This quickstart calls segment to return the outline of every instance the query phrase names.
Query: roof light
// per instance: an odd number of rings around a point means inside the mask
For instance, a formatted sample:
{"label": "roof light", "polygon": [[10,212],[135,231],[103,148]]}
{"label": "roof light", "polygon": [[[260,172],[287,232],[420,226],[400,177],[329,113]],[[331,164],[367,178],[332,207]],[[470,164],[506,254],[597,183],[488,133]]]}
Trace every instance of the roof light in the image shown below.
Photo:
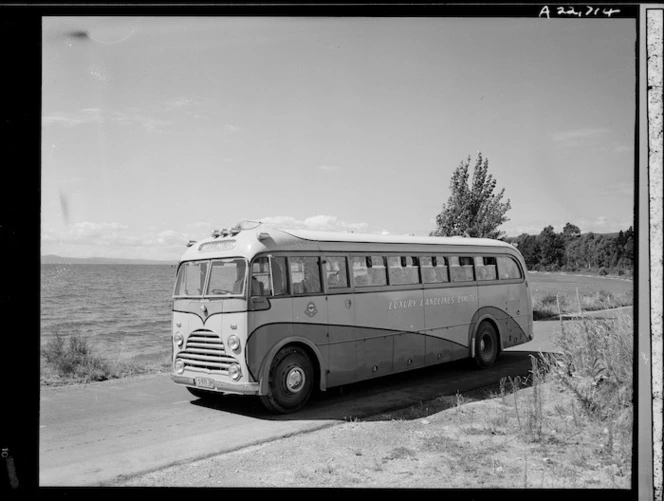
{"label": "roof light", "polygon": [[257,239],[260,241],[270,238],[270,237],[269,233],[265,232],[262,232],[257,235]]}
{"label": "roof light", "polygon": [[215,228],[211,234],[212,237],[215,238],[219,237],[221,233],[220,234],[220,230],[216,229]]}
{"label": "roof light", "polygon": [[231,227],[230,232],[231,236],[233,236],[237,234],[241,231],[241,227],[240,226],[236,226],[232,228]]}
{"label": "roof light", "polygon": [[192,246],[197,242],[194,240],[189,240],[186,245],[188,246],[186,247],[190,247]]}

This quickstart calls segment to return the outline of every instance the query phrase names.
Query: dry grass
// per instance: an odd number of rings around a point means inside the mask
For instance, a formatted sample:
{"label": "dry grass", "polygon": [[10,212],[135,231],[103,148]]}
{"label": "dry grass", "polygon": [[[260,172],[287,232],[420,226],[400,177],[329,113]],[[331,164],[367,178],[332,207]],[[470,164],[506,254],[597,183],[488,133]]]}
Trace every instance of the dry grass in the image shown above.
{"label": "dry grass", "polygon": [[45,386],[55,386],[102,381],[155,372],[170,367],[170,356],[165,360],[140,363],[132,361],[110,361],[96,353],[95,349],[78,333],[67,334],[57,332],[50,336],[41,351],[40,378],[41,384]]}

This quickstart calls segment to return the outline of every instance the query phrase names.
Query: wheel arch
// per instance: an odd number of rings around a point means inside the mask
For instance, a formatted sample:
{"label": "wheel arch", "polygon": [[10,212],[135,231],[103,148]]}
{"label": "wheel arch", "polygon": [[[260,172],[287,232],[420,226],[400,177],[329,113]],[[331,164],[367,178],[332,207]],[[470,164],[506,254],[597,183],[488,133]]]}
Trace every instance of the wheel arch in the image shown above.
{"label": "wheel arch", "polygon": [[264,358],[259,370],[259,395],[266,395],[269,390],[269,371],[276,354],[283,348],[289,346],[298,347],[304,350],[309,357],[314,367],[314,371],[319,389],[324,391],[326,388],[325,368],[322,362],[322,355],[318,347],[306,338],[292,337],[281,340],[273,346]]}
{"label": "wheel arch", "polygon": [[503,343],[503,339],[500,324],[492,314],[488,311],[483,312],[479,310],[476,315],[478,317],[473,319],[471,326],[469,340],[470,354],[470,358],[475,358],[475,342],[477,333],[481,324],[486,321],[490,323],[495,329],[498,340],[498,353],[504,350]]}

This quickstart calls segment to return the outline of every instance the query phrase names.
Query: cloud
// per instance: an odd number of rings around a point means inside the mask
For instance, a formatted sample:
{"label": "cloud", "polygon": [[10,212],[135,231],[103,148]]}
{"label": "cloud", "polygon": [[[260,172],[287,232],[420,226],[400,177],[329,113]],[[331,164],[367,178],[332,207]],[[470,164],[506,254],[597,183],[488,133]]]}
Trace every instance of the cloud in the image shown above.
{"label": "cloud", "polygon": [[88,124],[93,122],[87,116],[79,114],[73,114],[57,113],[58,112],[48,115],[42,116],[42,126],[56,126],[71,127],[83,124]]}
{"label": "cloud", "polygon": [[155,245],[159,246],[180,245],[188,240],[185,234],[177,232],[173,230],[167,230],[161,232],[157,234],[156,238],[150,240],[144,241],[144,245]]}
{"label": "cloud", "polygon": [[188,233],[179,232],[171,229],[158,232],[151,231],[139,234],[131,233],[129,226],[114,222],[97,223],[87,221],[76,223],[64,228],[52,228],[46,227],[42,228],[42,242],[52,244],[56,243],[61,244],[98,246],[109,247],[137,247],[136,257],[140,257],[142,247],[157,246],[163,247],[173,246],[182,247],[193,236]]}
{"label": "cloud", "polygon": [[168,104],[174,108],[182,108],[192,104],[192,99],[185,97],[178,97],[180,98],[175,98],[169,101],[168,100]]}
{"label": "cloud", "polygon": [[611,132],[609,129],[603,128],[583,128],[566,131],[564,131],[552,134],[551,138],[557,143],[563,145],[575,145],[587,140],[603,136]]}
{"label": "cloud", "polygon": [[143,113],[139,112],[135,109],[128,111],[114,111],[97,108],[85,108],[75,112],[57,112],[42,116],[42,125],[46,127],[51,126],[58,126],[71,127],[82,125],[109,123],[115,123],[123,125],[139,125],[149,132],[162,130],[171,124],[172,120],[165,120]]}
{"label": "cloud", "polygon": [[333,172],[338,171],[342,169],[342,167],[337,165],[320,165],[316,167],[319,170],[327,172]]}
{"label": "cloud", "polygon": [[368,223],[351,223],[340,220],[336,216],[322,215],[315,215],[302,220],[298,220],[290,216],[272,216],[259,219],[266,223],[281,227],[287,229],[300,229],[324,231],[342,231],[367,232],[369,227]]}
{"label": "cloud", "polygon": [[41,254],[54,254],[71,257],[106,257],[178,260],[186,250],[186,243],[190,240],[199,240],[201,236],[200,231],[190,233],[169,229],[157,231],[155,226],[151,226],[145,231],[137,231],[117,222],[106,222],[100,223],[85,221],[65,227],[42,226],[41,237]]}

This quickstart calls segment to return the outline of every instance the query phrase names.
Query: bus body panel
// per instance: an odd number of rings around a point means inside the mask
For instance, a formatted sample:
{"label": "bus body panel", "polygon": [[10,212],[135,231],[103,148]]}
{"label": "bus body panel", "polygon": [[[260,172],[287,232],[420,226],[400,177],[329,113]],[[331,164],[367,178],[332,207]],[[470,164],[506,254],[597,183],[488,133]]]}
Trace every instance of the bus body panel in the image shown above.
{"label": "bus body panel", "polygon": [[[444,338],[460,347],[464,347],[468,357],[468,330],[472,320],[478,308],[477,293],[477,288],[474,284],[470,285],[455,285],[448,288],[440,289],[424,289],[424,296],[425,324],[426,329],[432,336]],[[455,349],[454,352],[461,351]]]}
{"label": "bus body panel", "polygon": [[490,284],[478,285],[478,292],[480,300],[480,309],[495,320],[500,332],[500,343],[501,349],[527,342],[528,336],[527,316],[522,313],[529,311],[526,304],[527,299],[522,292],[523,284],[494,285]]}
{"label": "bus body panel", "polygon": [[270,298],[270,308],[267,310],[251,311],[248,320],[246,358],[249,371],[254,381],[258,381],[260,376],[260,369],[268,354],[276,343],[280,342],[284,339],[292,338],[294,334],[292,319],[293,305],[291,296],[282,298]]}
{"label": "bus body panel", "polygon": [[329,294],[327,298],[328,308],[328,344],[327,379],[328,386],[335,386],[351,382],[355,379],[357,370],[357,352],[356,341],[358,336],[355,329],[356,323],[356,307],[355,294]]}

